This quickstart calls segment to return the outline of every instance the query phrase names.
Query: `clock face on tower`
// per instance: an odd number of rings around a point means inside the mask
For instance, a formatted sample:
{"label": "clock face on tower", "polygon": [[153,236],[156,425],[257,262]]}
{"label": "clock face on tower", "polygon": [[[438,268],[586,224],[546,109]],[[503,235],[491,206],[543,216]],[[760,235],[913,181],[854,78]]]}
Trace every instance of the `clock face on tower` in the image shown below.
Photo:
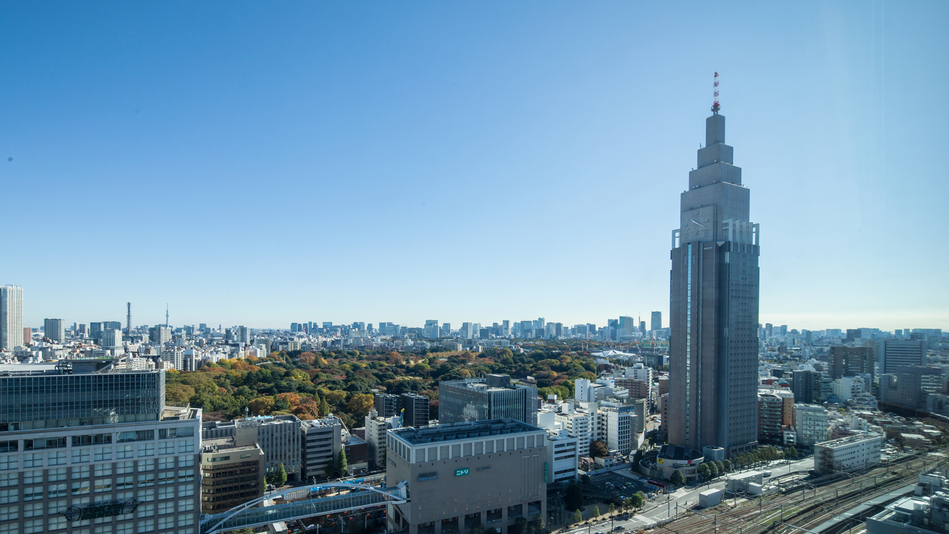
{"label": "clock face on tower", "polygon": [[714,219],[714,206],[707,206],[701,208],[690,210],[683,213],[682,228],[683,235],[693,238],[711,239],[713,236],[712,232]]}

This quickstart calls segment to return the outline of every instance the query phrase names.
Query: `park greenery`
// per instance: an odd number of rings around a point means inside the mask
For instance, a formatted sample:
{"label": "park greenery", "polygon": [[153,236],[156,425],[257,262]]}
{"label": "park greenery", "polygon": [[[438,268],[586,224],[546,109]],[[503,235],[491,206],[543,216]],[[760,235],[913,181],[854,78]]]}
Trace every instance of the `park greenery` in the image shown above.
{"label": "park greenery", "polygon": [[206,419],[226,420],[246,416],[293,414],[304,420],[320,418],[332,414],[340,418],[349,428],[362,426],[364,418],[373,406],[373,391],[397,394],[414,393],[428,396],[432,401],[432,418],[437,416],[438,381],[480,377],[492,373],[504,373],[522,381],[533,376],[542,399],[554,393],[560,398],[570,398],[574,391],[574,382],[578,377],[595,381],[597,368],[594,359],[578,345],[560,342],[548,342],[526,347],[525,351],[516,353],[508,349],[491,349],[481,353],[462,351],[441,351],[434,349],[424,352],[366,351],[344,350],[315,352],[285,351],[271,353],[267,358],[227,359],[207,364],[193,372],[169,371],[166,380],[166,401],[174,406],[187,404],[204,409]]}

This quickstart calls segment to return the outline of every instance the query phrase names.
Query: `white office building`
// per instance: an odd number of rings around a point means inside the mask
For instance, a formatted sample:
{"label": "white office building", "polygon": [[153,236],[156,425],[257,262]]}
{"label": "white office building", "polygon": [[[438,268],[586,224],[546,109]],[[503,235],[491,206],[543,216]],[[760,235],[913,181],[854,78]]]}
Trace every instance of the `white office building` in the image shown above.
{"label": "white office building", "polygon": [[16,347],[24,346],[23,307],[23,292],[20,286],[7,285],[0,287],[0,351],[6,351],[13,352]]}
{"label": "white office building", "polygon": [[365,435],[369,453],[369,461],[375,469],[385,469],[385,462],[386,434],[388,430],[401,427],[401,416],[380,417],[375,409],[371,409],[369,413],[364,419]]}
{"label": "white office building", "polygon": [[814,444],[814,469],[820,473],[830,473],[836,471],[853,471],[865,469],[876,465],[880,463],[883,436],[875,433],[854,435]]}
{"label": "white office building", "polygon": [[826,409],[818,405],[804,404],[794,404],[794,425],[797,431],[797,435],[796,444],[804,446],[811,446],[828,440],[830,428],[829,421],[829,415]]}
{"label": "white office building", "polygon": [[564,408],[568,411],[556,414],[556,420],[567,432],[569,436],[577,439],[578,456],[587,458],[590,454],[590,444],[594,437],[594,420],[595,416],[587,412],[576,411],[574,405],[565,403]]}
{"label": "white office building", "polygon": [[554,431],[547,430],[547,466],[547,483],[576,480],[578,476],[578,438],[570,437],[566,430]]}

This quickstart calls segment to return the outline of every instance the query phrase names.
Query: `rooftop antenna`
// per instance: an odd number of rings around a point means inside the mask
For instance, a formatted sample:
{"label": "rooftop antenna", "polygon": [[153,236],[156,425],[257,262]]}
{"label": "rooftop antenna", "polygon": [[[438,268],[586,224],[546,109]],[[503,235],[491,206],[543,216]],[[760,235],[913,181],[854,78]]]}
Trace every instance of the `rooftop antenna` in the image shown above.
{"label": "rooftop antenna", "polygon": [[712,112],[717,115],[720,109],[719,98],[719,75],[716,71],[714,74],[713,92],[714,102],[713,100]]}
{"label": "rooftop antenna", "polygon": [[165,323],[166,328],[169,327],[169,316],[168,305],[166,302],[166,325]]}

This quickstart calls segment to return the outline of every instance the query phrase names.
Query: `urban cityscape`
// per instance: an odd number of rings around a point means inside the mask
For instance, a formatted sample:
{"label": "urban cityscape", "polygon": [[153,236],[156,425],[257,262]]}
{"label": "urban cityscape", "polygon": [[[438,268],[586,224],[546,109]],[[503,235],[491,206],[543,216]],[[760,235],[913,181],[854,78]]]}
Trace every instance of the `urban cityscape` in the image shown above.
{"label": "urban cityscape", "polygon": [[[279,172],[308,149],[266,147],[275,161],[252,179],[223,163],[216,179],[168,182],[174,194],[129,184],[128,202],[107,201],[36,248],[57,248],[57,265],[24,255],[0,269],[0,534],[939,534],[949,532],[949,331],[943,221],[934,233],[883,246],[891,240],[881,233],[875,242],[865,237],[887,224],[867,216],[873,225],[832,228],[834,242],[811,232],[815,212],[778,210],[772,165],[760,153],[792,152],[803,160],[819,152],[798,132],[824,136],[834,121],[784,132],[751,120],[758,99],[739,91],[723,105],[723,76],[703,63],[718,59],[717,52],[701,53],[688,113],[656,123],[651,110],[636,127],[674,147],[636,157],[673,160],[668,199],[644,195],[628,211],[649,213],[646,225],[613,218],[606,234],[591,221],[612,199],[583,201],[586,184],[569,184],[576,201],[538,207],[556,197],[556,177],[523,186],[530,195],[496,187],[518,174],[470,182],[446,166],[440,179],[454,184],[440,197],[392,192],[443,187],[394,173],[392,181],[370,179],[343,166],[283,188]],[[440,55],[429,32],[439,31],[449,57],[442,66],[446,80],[464,77],[443,65],[468,61],[450,34],[525,32],[542,43],[558,42],[518,12],[516,28],[488,30],[467,20],[485,13],[462,6],[404,15],[403,28],[382,33],[365,50],[347,45],[346,33],[401,25],[347,9],[274,7],[275,14],[235,3],[233,14],[215,5],[190,13],[243,28],[265,27],[258,57],[237,37],[207,20],[191,27],[161,7],[111,14],[132,52],[117,49],[111,36],[82,35],[80,49],[117,62],[103,68],[151,79],[161,97],[141,97],[164,112],[189,105],[181,94],[136,69],[138,58],[173,58],[191,53],[185,34],[195,40],[196,55],[238,57],[226,42],[260,59],[259,106],[285,98],[301,105],[299,122],[232,123],[224,115],[185,123],[180,147],[186,153],[197,138],[301,137],[330,129],[338,112],[345,127],[321,136],[315,153],[347,152],[344,140],[364,124],[363,108],[383,98],[381,86],[416,106],[448,106],[430,93],[413,101],[396,82],[423,78],[410,61]],[[910,44],[947,41],[942,23],[949,19],[946,6],[916,6],[914,36],[897,11],[878,3],[826,8],[823,46],[833,61],[842,62],[849,12],[864,15],[873,110],[884,109],[886,20]],[[847,198],[870,213],[903,195],[887,179],[885,116],[871,118],[868,196]],[[307,87],[338,86],[351,100],[322,100],[315,116],[296,88],[278,87],[264,72],[329,72]],[[558,11],[549,26],[621,29],[609,14],[631,15],[619,6]],[[388,49],[412,50],[386,67],[394,85],[372,84],[327,59],[369,64]],[[355,158],[383,161],[373,172],[402,166],[400,157],[366,127]],[[41,21],[34,32],[71,35],[76,24],[23,8],[14,20]],[[487,159],[503,160],[530,145],[515,135],[484,151]],[[240,79],[237,64],[205,62],[208,79]],[[599,151],[623,146],[592,143],[578,148],[589,171]],[[931,241],[933,266],[918,267],[917,240]],[[200,202],[230,204],[199,223]],[[514,107],[555,114],[529,98],[514,98]],[[298,46],[313,33],[341,48]],[[425,121],[397,113],[410,137]],[[112,150],[161,167],[151,152]],[[894,282],[890,256],[902,254],[907,265]],[[598,286],[596,267],[625,273]],[[577,234],[562,232],[547,221],[569,219]],[[417,21],[454,21],[456,27],[435,30]],[[463,196],[465,188],[496,189],[488,197]],[[239,230],[256,218],[263,229],[251,236]],[[150,27],[175,28],[180,33],[149,37]],[[425,135],[464,138],[463,127]],[[490,225],[521,209],[516,225]],[[721,38],[730,51],[744,49],[733,35]],[[946,93],[946,77],[921,86]],[[919,202],[940,202],[945,183]],[[668,140],[666,127],[690,141],[688,145]],[[806,278],[825,271],[838,285]],[[87,248],[95,248],[95,268],[88,270]],[[851,300],[846,314],[829,301]],[[811,257],[805,270],[790,254]],[[811,28],[811,22],[789,21],[789,28]],[[668,13],[649,7],[649,21]],[[183,81],[199,62],[181,67]],[[618,191],[598,190],[595,196],[616,197]]]}
{"label": "urban cityscape", "polygon": [[46,318],[41,328],[23,325],[24,289],[11,284],[0,288],[0,430],[5,434],[0,464],[4,472],[2,532],[90,532],[141,532],[308,531],[506,534],[535,533],[608,517],[611,530],[658,528],[681,521],[729,514],[725,500],[762,503],[817,488],[861,480],[859,503],[869,494],[891,497],[862,513],[867,532],[894,532],[910,523],[921,533],[938,524],[917,522],[902,509],[933,511],[949,489],[940,450],[949,445],[949,332],[927,328],[806,330],[758,323],[759,226],[749,220],[749,194],[725,138],[725,118],[721,113],[717,95],[706,123],[705,142],[681,200],[681,227],[673,232],[670,317],[653,310],[646,321],[630,316],[571,326],[541,319],[453,325],[429,319],[422,325],[294,321],[286,331],[171,323],[133,327],[132,302],[127,303],[125,320],[67,324],[64,318]]}

